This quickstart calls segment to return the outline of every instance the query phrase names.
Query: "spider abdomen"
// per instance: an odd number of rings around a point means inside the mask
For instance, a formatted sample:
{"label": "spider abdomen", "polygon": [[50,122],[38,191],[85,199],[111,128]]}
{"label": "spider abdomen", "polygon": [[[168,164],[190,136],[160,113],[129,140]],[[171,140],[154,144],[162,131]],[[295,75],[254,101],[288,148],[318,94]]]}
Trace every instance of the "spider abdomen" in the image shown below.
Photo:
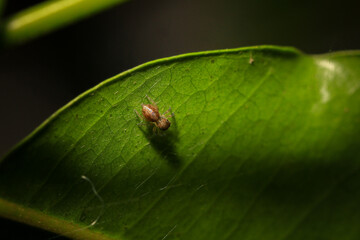
{"label": "spider abdomen", "polygon": [[158,109],[154,106],[150,104],[147,104],[142,106],[142,113],[146,120],[152,122],[157,122],[159,120],[160,116]]}

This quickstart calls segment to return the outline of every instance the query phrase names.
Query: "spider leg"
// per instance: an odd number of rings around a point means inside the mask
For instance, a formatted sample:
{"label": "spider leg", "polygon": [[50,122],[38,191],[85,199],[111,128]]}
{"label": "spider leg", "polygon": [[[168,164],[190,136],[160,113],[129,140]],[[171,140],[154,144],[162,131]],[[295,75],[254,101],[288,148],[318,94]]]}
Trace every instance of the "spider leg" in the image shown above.
{"label": "spider leg", "polygon": [[150,103],[151,101],[151,104],[155,106],[157,108],[158,108],[156,102],[153,100],[147,95],[146,94],[146,98],[147,98]]}
{"label": "spider leg", "polygon": [[154,135],[158,135],[160,132],[159,133],[160,130],[156,123],[154,121],[153,125],[154,123],[153,131]]}
{"label": "spider leg", "polygon": [[137,115],[141,121],[141,122],[137,124],[138,126],[142,125],[146,125],[146,121],[144,117],[138,113],[138,111],[134,109],[134,111]]}
{"label": "spider leg", "polygon": [[[164,112],[162,116],[164,116],[166,118],[170,118],[174,116],[174,113],[172,113],[172,110],[170,106],[169,109],[165,112]],[[165,115],[168,114],[170,112],[172,114],[169,115]]]}
{"label": "spider leg", "polygon": [[137,110],[134,109],[135,114],[136,113],[140,120],[144,120],[143,116],[140,115]]}

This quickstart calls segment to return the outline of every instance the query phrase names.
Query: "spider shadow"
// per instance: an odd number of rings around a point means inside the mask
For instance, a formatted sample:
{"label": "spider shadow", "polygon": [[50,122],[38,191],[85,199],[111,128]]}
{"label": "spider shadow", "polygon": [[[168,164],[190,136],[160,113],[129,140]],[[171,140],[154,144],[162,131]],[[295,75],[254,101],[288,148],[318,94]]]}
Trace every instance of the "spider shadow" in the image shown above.
{"label": "spider shadow", "polygon": [[157,130],[156,134],[153,130],[154,125],[147,123],[145,129],[139,125],[139,128],[147,139],[148,139],[151,145],[172,167],[176,169],[180,168],[182,162],[176,151],[176,146],[175,146],[179,139],[176,118],[177,117],[173,116],[170,121],[171,121],[171,125],[169,129],[165,131],[159,130],[160,134]]}

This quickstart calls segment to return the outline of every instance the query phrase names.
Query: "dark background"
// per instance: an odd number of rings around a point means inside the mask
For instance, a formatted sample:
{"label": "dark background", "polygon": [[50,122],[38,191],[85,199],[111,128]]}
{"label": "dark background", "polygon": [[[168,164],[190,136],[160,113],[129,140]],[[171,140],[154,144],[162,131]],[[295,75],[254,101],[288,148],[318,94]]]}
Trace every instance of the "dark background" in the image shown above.
{"label": "dark background", "polygon": [[[0,157],[6,153],[11,147],[27,135],[59,108],[81,93],[113,75],[151,60],[189,52],[267,44],[293,46],[309,54],[325,53],[339,50],[360,49],[360,10],[355,1],[339,1],[335,2],[319,0],[290,1],[286,0],[224,0],[220,1],[210,0],[133,0],[19,46],[0,50]],[[16,224],[6,220],[0,220],[1,232],[10,239],[47,239],[51,234]],[[7,1],[4,13],[5,17],[42,1],[27,0],[29,1]]]}

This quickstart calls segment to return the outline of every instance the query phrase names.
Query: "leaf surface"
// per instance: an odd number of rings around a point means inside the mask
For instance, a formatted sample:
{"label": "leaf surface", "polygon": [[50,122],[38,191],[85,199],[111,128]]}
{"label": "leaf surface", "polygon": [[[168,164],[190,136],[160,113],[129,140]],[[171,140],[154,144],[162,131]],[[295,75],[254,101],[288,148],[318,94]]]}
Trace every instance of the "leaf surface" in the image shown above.
{"label": "leaf surface", "polygon": [[[305,55],[291,48],[263,46],[188,54],[151,62],[120,74],[87,91],[54,114],[4,158],[0,164],[0,215],[78,239],[291,239],[360,239],[360,233],[360,148],[360,56],[359,52],[343,52],[314,56]],[[134,110],[141,111],[141,103],[148,104],[147,95],[157,102],[160,112],[164,112],[171,106],[174,117],[169,119],[172,127],[161,135],[154,135],[152,126],[142,125]],[[91,182],[86,181],[80,177],[85,175]],[[99,196],[93,192],[92,183]]]}

